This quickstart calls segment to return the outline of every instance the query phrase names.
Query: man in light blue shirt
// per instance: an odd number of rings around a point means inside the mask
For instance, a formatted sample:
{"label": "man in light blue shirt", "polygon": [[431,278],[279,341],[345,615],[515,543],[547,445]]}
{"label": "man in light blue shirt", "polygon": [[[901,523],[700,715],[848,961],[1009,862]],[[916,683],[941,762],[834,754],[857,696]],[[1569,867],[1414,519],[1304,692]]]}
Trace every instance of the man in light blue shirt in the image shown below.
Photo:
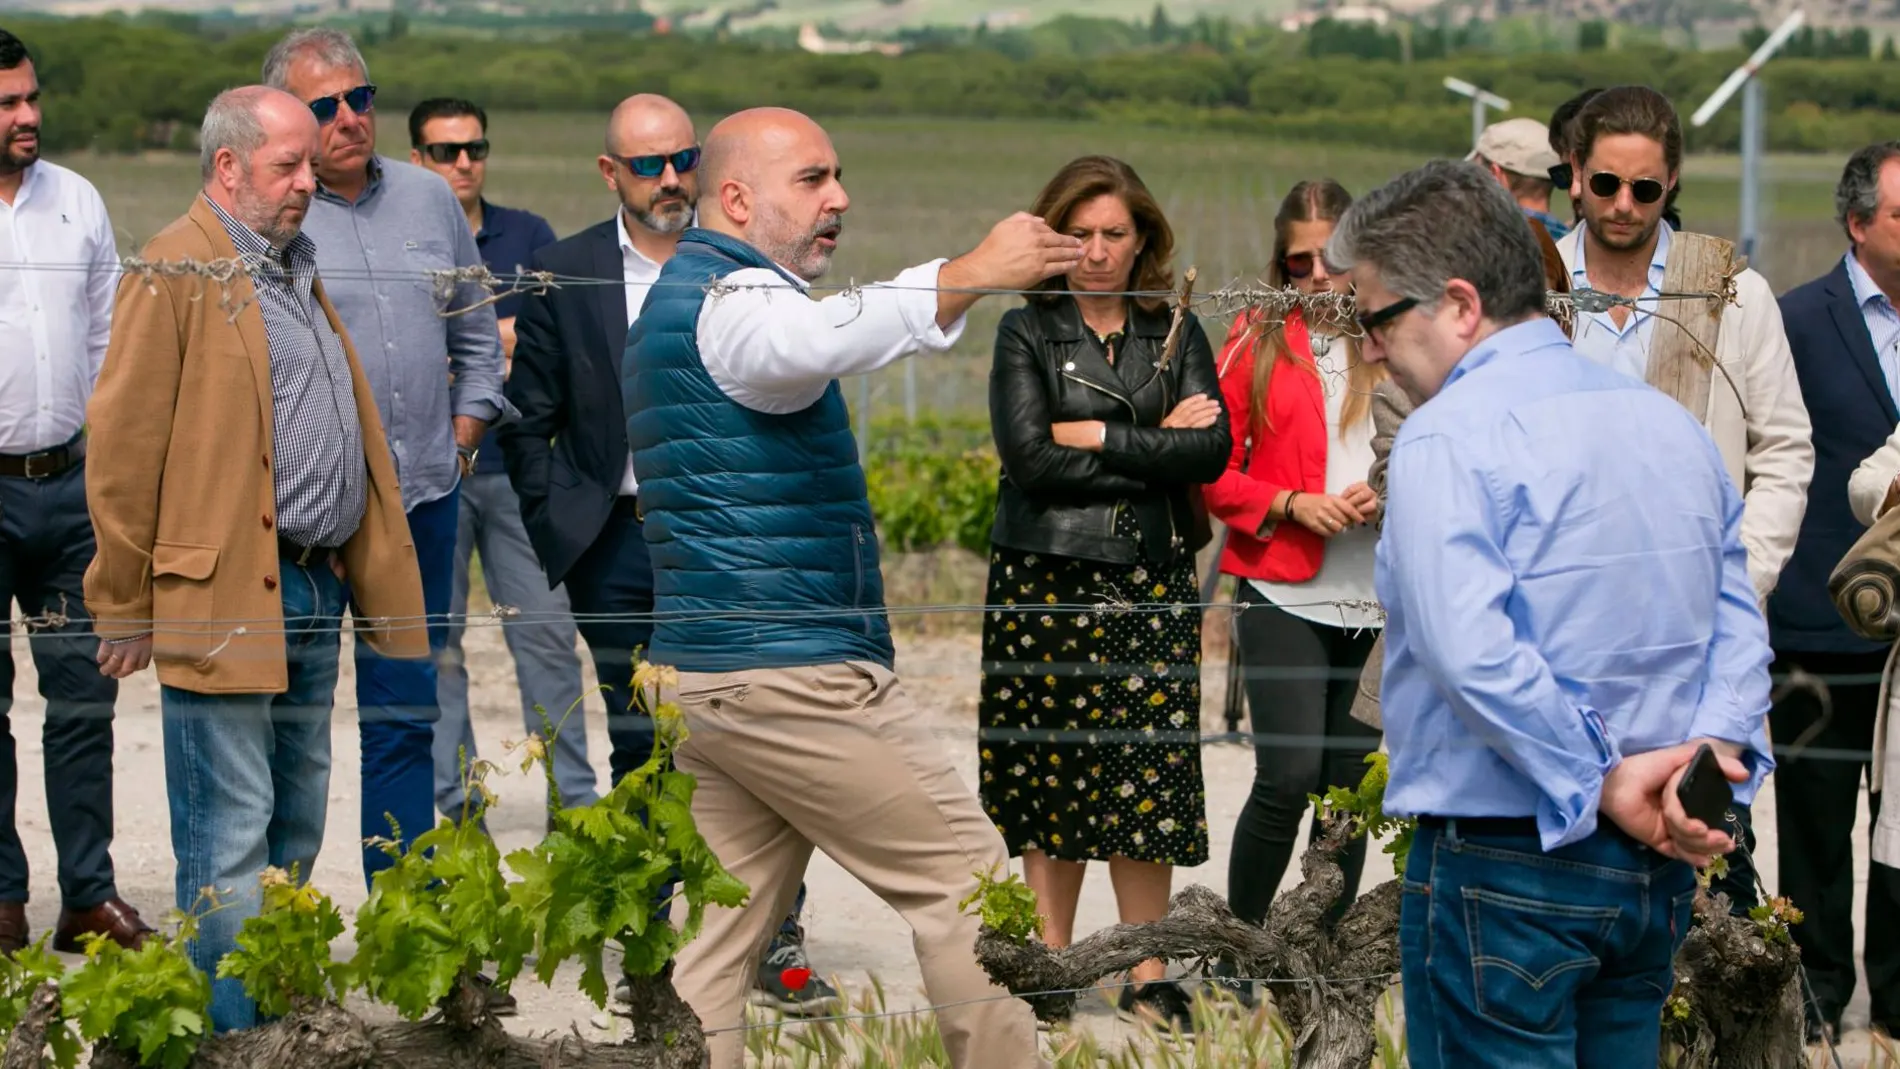
{"label": "man in light blue shirt", "polygon": [[1437,161],[1356,202],[1327,246],[1327,263],[1353,273],[1367,360],[1382,363],[1419,406],[1402,426],[1390,456],[1387,510],[1375,581],[1387,618],[1382,708],[1391,762],[1385,810],[1420,820],[1404,875],[1401,946],[1409,1052],[1414,1069],[1655,1064],[1674,954],[1689,926],[1696,866],[1731,848],[1730,836],[1684,815],[1674,790],[1701,741],[1710,741],[1744,803],[1772,767],[1765,730],[1770,650],[1739,534],[1742,503],[1707,432],[1671,397],[1580,357],[1545,313],[1541,253],[1509,197],[1475,165]]}
{"label": "man in light blue shirt", "polygon": [[[470,474],[485,428],[505,414],[501,344],[493,308],[482,303],[488,295],[473,283],[450,287],[447,305],[468,311],[446,316],[428,272],[481,267],[482,260],[462,209],[445,180],[419,167],[375,154],[373,109],[376,89],[352,40],[339,30],[311,28],[291,32],[264,59],[262,81],[304,100],[318,121],[323,147],[305,230],[316,242],[318,265],[357,352],[383,422],[420,568],[431,648],[438,657],[446,644],[458,525],[460,480]],[[434,744],[439,705],[435,662],[385,659],[360,643],[355,646],[362,761],[362,836],[390,836],[392,817],[409,842],[435,825]],[[364,847],[365,879],[393,862],[381,849]]]}

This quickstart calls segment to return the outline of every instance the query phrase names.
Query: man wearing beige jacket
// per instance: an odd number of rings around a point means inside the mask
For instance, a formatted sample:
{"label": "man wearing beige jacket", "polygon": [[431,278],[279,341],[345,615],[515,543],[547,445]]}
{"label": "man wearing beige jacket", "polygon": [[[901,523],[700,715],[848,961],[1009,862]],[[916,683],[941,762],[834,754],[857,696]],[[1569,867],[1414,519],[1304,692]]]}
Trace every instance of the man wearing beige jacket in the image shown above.
{"label": "man wearing beige jacket", "polygon": [[[243,263],[228,282],[187,275],[128,275],[119,286],[111,339],[88,411],[90,434],[88,497],[98,548],[83,585],[99,636],[101,672],[120,679],[157,662],[178,907],[192,910],[203,887],[216,888],[225,907],[202,915],[190,955],[211,975],[260,901],[259,876],[268,864],[310,874],[324,833],[330,763],[330,728],[347,580],[359,610],[354,635],[388,657],[427,657],[420,573],[378,411],[352,347],[316,275],[314,245],[300,228],[314,188],[319,128],[309,106],[283,92],[256,86],[228,91],[212,101],[201,130],[204,193],[142,251],[149,262]],[[219,1032],[255,1024],[255,1007],[236,980],[214,980],[211,1019]]]}
{"label": "man wearing beige jacket", "polygon": [[[1616,303],[1594,311],[1588,293],[1580,297],[1572,332],[1578,353],[1648,382],[1682,402],[1709,430],[1745,502],[1742,529],[1750,576],[1759,599],[1767,599],[1795,546],[1814,463],[1810,426],[1775,296],[1764,277],[1740,264],[1730,243],[1702,235],[1674,231],[1661,221],[1667,194],[1679,177],[1683,134],[1674,108],[1662,94],[1641,85],[1609,89],[1588,101],[1575,120],[1573,197],[1581,208],[1584,223],[1559,243],[1575,292],[1587,289]],[[1677,298],[1677,294],[1720,294],[1714,299]]]}

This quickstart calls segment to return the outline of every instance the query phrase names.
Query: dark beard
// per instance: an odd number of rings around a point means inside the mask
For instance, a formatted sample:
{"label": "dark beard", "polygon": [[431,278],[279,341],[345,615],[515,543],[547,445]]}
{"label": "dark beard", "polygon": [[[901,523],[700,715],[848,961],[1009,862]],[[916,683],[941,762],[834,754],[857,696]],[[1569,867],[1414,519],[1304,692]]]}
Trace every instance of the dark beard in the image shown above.
{"label": "dark beard", "polygon": [[[17,174],[38,161],[40,154],[38,143],[30,150],[23,150],[15,147],[10,140],[0,152],[0,174]],[[30,128],[31,132],[38,133],[37,128]]]}

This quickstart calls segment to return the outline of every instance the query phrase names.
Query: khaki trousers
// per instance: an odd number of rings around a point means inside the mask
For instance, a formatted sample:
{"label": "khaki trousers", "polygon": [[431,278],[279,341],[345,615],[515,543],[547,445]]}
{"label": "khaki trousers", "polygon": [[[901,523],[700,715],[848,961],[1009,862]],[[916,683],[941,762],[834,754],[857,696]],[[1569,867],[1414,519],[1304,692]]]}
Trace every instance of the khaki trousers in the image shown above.
{"label": "khaki trousers", "polygon": [[[952,1062],[961,1069],[1004,1069],[1045,1065],[1029,1007],[990,981],[973,957],[980,922],[957,905],[976,888],[975,874],[1007,865],[1007,847],[888,670],[872,663],[849,663],[716,674],[681,673],[678,699],[689,735],[676,753],[676,766],[697,778],[692,815],[715,856],[752,891],[748,904],[738,909],[709,908],[702,932],[678,956],[675,985],[709,1032],[741,1026],[745,999],[771,935],[790,909],[814,846],[823,851],[895,909],[909,923],[925,985]],[[712,1069],[741,1069],[744,1034],[728,1030],[710,1037]]]}

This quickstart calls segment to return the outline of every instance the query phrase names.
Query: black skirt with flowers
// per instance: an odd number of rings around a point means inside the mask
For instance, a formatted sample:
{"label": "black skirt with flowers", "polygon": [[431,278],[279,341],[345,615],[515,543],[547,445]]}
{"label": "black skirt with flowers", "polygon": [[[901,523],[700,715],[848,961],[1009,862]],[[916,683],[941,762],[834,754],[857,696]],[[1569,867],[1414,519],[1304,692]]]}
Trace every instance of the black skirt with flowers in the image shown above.
{"label": "black skirt with flowers", "polygon": [[[1116,856],[1183,867],[1204,863],[1209,851],[1199,744],[1201,637],[1193,558],[1166,566],[1113,564],[993,547],[982,641],[983,676],[979,710],[980,798],[1014,857],[1032,849],[1062,860],[1078,861]],[[1139,611],[1112,611],[1117,604],[1137,606]]]}

